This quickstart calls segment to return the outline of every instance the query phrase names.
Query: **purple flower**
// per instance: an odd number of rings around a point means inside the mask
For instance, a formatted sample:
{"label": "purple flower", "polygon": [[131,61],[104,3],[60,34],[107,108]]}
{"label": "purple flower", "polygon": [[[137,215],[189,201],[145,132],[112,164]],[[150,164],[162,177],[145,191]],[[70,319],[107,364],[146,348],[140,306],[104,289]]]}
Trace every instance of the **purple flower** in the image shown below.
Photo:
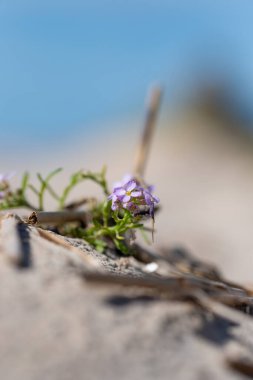
{"label": "purple flower", "polygon": [[145,200],[145,204],[149,206],[149,212],[151,217],[154,218],[154,208],[156,203],[158,204],[160,200],[158,200],[160,199],[152,194],[153,188],[153,186],[149,186],[148,188],[144,189],[143,190],[143,195]]}
{"label": "purple flower", "polygon": [[9,188],[9,181],[13,176],[16,173],[0,173],[0,200],[3,200],[7,196]]}
{"label": "purple flower", "polygon": [[0,183],[8,183],[9,181],[15,174],[16,173],[12,172],[10,173],[0,173]]}
{"label": "purple flower", "polygon": [[123,177],[122,181],[118,182],[115,182],[113,186],[114,190],[116,188],[125,186],[129,181],[134,180],[134,179],[133,175],[129,174],[127,174]]}
{"label": "purple flower", "polygon": [[126,209],[130,211],[134,214],[138,213],[140,210],[140,206],[147,206],[151,217],[154,218],[154,211],[155,203],[159,203],[159,199],[152,194],[153,188],[152,186],[146,187],[141,186],[139,182],[130,175],[124,177],[122,182],[116,183],[112,193],[108,198],[108,199],[112,201],[112,210]]}
{"label": "purple flower", "polygon": [[117,187],[114,188],[113,193],[107,198],[112,201],[112,210],[115,210],[121,208],[132,209],[134,204],[134,200],[137,198],[142,196],[142,192],[138,185],[136,181],[131,179],[131,180],[127,182],[121,186]]}

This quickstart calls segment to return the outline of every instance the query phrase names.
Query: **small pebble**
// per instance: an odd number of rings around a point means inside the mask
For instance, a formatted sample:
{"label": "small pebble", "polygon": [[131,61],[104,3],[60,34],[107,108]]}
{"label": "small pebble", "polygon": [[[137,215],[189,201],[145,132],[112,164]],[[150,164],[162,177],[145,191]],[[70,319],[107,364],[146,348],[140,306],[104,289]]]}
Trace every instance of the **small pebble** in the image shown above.
{"label": "small pebble", "polygon": [[155,272],[158,268],[158,264],[155,262],[151,262],[153,263],[150,263],[146,265],[145,264],[144,271],[147,273],[151,273]]}

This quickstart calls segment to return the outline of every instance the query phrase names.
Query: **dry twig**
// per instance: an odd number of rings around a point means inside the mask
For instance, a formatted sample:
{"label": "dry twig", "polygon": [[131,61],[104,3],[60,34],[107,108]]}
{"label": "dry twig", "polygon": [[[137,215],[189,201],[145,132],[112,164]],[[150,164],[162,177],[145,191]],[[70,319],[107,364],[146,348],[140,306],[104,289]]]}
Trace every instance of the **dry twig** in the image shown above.
{"label": "dry twig", "polygon": [[149,152],[153,136],[158,112],[161,100],[162,91],[161,91],[160,87],[154,87],[151,91],[150,96],[148,100],[148,105],[146,117],[143,131],[139,145],[137,151],[136,159],[134,167],[134,172],[137,177],[143,178]]}

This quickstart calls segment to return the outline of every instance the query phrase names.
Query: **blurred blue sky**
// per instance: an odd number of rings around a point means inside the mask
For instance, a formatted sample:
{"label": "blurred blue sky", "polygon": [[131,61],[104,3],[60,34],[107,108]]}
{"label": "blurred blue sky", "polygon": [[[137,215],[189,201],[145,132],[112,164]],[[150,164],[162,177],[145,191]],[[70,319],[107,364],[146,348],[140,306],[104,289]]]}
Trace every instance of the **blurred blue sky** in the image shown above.
{"label": "blurred blue sky", "polygon": [[253,30],[253,0],[186,1],[132,0],[127,1],[35,0],[0,0],[0,137],[2,144],[5,139],[25,139],[29,141],[39,142],[47,140],[56,141],[60,135],[66,138],[71,134],[75,134],[91,125],[101,125],[101,121],[119,120],[128,117],[140,117],[143,111],[143,103],[147,88],[153,81],[162,83],[166,91],[164,106],[175,106],[183,93],[189,93],[206,73],[210,78],[218,73],[220,77],[229,83],[232,97],[242,106],[246,113],[253,115],[253,46],[252,42]]}

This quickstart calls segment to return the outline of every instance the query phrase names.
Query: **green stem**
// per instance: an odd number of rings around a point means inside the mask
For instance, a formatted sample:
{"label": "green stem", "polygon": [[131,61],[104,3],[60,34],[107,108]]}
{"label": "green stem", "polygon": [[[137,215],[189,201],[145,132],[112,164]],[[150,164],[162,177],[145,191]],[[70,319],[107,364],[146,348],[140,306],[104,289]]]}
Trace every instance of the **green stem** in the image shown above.
{"label": "green stem", "polygon": [[40,174],[37,174],[37,176],[41,183],[41,187],[38,195],[39,207],[40,210],[43,210],[44,208],[44,196],[45,192],[48,188],[49,184],[49,181],[57,174],[63,169],[59,168],[58,168],[47,176],[44,180]]}

